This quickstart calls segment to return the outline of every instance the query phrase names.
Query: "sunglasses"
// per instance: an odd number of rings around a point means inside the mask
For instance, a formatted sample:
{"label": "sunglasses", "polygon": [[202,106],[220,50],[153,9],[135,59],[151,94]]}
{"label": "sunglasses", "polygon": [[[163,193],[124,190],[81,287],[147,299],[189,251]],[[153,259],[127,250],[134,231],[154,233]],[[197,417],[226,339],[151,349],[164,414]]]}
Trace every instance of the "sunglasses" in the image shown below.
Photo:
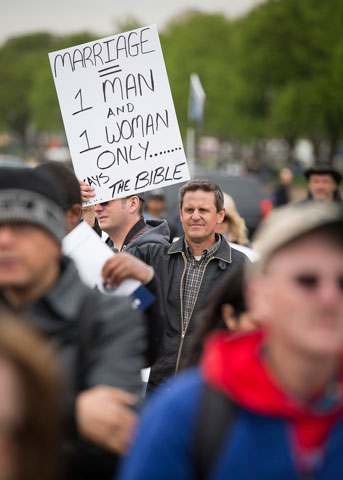
{"label": "sunglasses", "polygon": [[[110,201],[107,201],[99,203],[102,207],[104,207],[109,204]],[[126,198],[126,199],[131,197],[135,195],[131,195],[127,197],[123,197],[125,198]]]}
{"label": "sunglasses", "polygon": [[[293,277],[293,281],[299,286],[309,291],[315,291],[319,287],[323,280],[319,274],[313,273],[302,273],[304,274],[299,274]],[[343,292],[343,274],[334,277],[334,281],[339,291]]]}

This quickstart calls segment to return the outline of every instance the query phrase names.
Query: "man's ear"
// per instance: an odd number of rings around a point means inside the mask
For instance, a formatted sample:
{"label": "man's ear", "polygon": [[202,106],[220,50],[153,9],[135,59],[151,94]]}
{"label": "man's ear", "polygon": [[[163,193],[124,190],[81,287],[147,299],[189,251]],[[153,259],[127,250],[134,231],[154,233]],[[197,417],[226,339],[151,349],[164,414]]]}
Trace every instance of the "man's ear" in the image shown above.
{"label": "man's ear", "polygon": [[79,223],[81,218],[82,208],[83,207],[79,204],[73,204],[66,212],[66,218],[69,231],[76,227]]}
{"label": "man's ear", "polygon": [[265,299],[266,299],[265,295],[267,286],[263,275],[258,274],[246,280],[244,288],[244,295],[247,306],[248,311],[252,314],[253,318],[258,319],[261,324],[265,321],[263,320],[268,317],[267,313],[267,307]]}
{"label": "man's ear", "polygon": [[227,303],[224,303],[221,308],[221,315],[228,330],[232,331],[236,331],[237,329],[237,320],[234,315],[234,311],[233,306]]}
{"label": "man's ear", "polygon": [[225,214],[225,209],[222,209],[221,211],[217,213],[217,224],[219,224],[223,222]]}
{"label": "man's ear", "polygon": [[138,211],[140,204],[139,197],[135,195],[134,195],[130,197],[129,198],[130,203],[129,206],[129,211],[130,213],[134,213]]}

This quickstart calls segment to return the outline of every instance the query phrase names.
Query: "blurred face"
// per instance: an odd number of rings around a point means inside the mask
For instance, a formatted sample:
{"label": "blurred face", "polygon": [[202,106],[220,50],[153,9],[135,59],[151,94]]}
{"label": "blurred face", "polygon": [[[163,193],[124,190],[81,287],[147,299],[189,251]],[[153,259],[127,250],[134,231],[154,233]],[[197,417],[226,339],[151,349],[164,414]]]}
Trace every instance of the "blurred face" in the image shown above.
{"label": "blurred face", "polygon": [[129,204],[128,199],[117,199],[107,202],[102,203],[104,204],[95,204],[95,213],[99,223],[101,229],[107,233],[121,229],[127,224],[127,221],[129,212],[128,208]]}
{"label": "blurred face", "polygon": [[7,361],[0,357],[0,448],[0,480],[14,480],[16,477],[16,466],[18,462],[16,446],[16,433],[22,424],[24,411],[22,388],[19,377],[14,367]]}
{"label": "blurred face", "polygon": [[309,179],[308,186],[314,200],[319,201],[323,201],[332,200],[334,195],[335,190],[337,189],[337,185],[333,178],[330,174],[312,174]]}
{"label": "blurred face", "polygon": [[61,254],[61,248],[48,233],[34,224],[4,224],[0,225],[0,288],[12,288],[20,290],[38,290],[47,286],[54,281],[58,274],[59,265],[59,261]]}
{"label": "blurred face", "polygon": [[165,201],[161,199],[157,198],[150,198],[146,203],[146,211],[147,211],[158,218],[161,216],[165,209],[166,205]]}
{"label": "blurred face", "polygon": [[271,260],[266,273],[256,279],[255,306],[259,307],[257,313],[266,325],[270,335],[270,343],[275,340],[290,350],[297,351],[304,355],[329,356],[337,356],[342,349],[343,339],[343,252],[324,235],[316,235],[299,240],[277,252]]}
{"label": "blurred face", "polygon": [[188,243],[198,243],[204,244],[204,248],[206,248],[214,243],[215,236],[214,235],[217,224],[222,222],[225,211],[224,209],[219,212],[216,211],[215,200],[215,194],[212,192],[208,192],[201,190],[194,191],[190,191],[185,193],[182,207],[180,211],[180,217],[185,235]]}

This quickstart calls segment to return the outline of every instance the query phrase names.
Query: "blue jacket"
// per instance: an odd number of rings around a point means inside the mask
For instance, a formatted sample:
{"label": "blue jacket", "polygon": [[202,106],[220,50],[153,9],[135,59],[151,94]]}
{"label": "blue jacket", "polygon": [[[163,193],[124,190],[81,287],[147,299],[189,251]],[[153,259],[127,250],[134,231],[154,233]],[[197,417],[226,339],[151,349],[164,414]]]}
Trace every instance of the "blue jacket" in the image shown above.
{"label": "blue jacket", "polygon": [[[171,391],[156,393],[146,407],[132,450],[121,466],[118,480],[189,480],[196,479],[193,461],[195,423],[198,419],[199,397],[204,384],[203,374],[198,370],[189,370],[170,383]],[[225,437],[209,478],[213,480],[294,480],[303,478],[297,466],[294,438],[292,434],[293,420],[285,416],[258,412],[241,405],[233,420],[233,424]],[[323,458],[317,462],[313,461],[310,478],[318,480],[341,480],[343,476],[343,420],[342,415],[336,417],[322,443]],[[238,385],[241,380],[237,378]]]}

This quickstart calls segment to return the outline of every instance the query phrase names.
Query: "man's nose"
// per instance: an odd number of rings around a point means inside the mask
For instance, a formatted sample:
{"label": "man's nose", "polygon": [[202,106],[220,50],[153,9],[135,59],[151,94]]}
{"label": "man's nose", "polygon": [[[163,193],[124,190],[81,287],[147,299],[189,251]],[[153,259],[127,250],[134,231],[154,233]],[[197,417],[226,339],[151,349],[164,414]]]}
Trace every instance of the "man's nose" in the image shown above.
{"label": "man's nose", "polygon": [[5,245],[9,243],[13,242],[13,234],[11,226],[6,224],[4,225],[0,225],[0,245]]}
{"label": "man's nose", "polygon": [[337,276],[337,279],[327,279],[322,281],[318,289],[317,294],[320,299],[325,302],[331,303],[332,302],[338,302],[336,301],[343,302],[343,293],[340,279]]}
{"label": "man's nose", "polygon": [[193,220],[197,220],[200,219],[199,211],[198,210],[194,210],[192,214],[192,218]]}
{"label": "man's nose", "polygon": [[95,204],[95,212],[99,212],[103,210],[103,206],[102,208],[101,204]]}

